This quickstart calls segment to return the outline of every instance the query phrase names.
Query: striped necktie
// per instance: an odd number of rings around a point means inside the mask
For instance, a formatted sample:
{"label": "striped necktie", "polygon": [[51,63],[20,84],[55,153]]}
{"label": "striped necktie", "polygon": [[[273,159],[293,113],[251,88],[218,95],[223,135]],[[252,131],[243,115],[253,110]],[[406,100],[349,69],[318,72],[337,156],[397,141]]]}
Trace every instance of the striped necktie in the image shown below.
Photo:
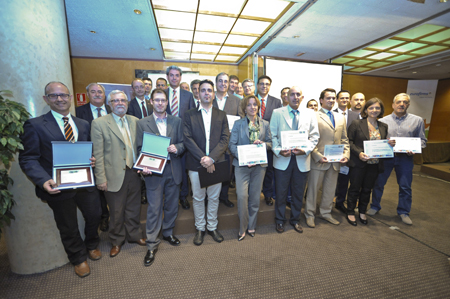
{"label": "striped necktie", "polygon": [[262,98],[261,101],[261,118],[264,118],[266,106],[265,105],[265,99]]}
{"label": "striped necktie", "polygon": [[174,116],[178,116],[179,111],[178,110],[178,101],[176,91],[174,88],[173,92],[173,96],[171,108],[171,114]]}
{"label": "striped necktie", "polygon": [[64,124],[64,128],[65,138],[67,141],[74,142],[74,138],[73,131],[72,127],[68,121],[70,119],[67,117],[63,117]]}

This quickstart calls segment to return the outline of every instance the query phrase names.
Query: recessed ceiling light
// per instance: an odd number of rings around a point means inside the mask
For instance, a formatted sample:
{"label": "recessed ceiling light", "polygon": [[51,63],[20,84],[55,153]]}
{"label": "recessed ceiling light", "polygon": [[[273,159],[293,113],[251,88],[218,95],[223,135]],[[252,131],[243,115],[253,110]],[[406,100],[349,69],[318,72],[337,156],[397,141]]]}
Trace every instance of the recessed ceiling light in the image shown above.
{"label": "recessed ceiling light", "polygon": [[157,49],[154,48],[150,48],[151,51],[155,51]]}
{"label": "recessed ceiling light", "polygon": [[294,38],[300,38],[300,35],[296,35],[294,36],[292,37]]}
{"label": "recessed ceiling light", "polygon": [[418,72],[415,71],[411,73],[415,74]]}
{"label": "recessed ceiling light", "polygon": [[302,55],[306,53],[303,52],[301,52],[295,55],[298,57]]}
{"label": "recessed ceiling light", "polygon": [[448,1],[446,0],[440,0],[440,3],[446,3]]}
{"label": "recessed ceiling light", "polygon": [[140,15],[142,12],[140,10],[136,9],[133,11],[138,15]]}
{"label": "recessed ceiling light", "polygon": [[90,32],[95,34],[97,32],[92,30]]}

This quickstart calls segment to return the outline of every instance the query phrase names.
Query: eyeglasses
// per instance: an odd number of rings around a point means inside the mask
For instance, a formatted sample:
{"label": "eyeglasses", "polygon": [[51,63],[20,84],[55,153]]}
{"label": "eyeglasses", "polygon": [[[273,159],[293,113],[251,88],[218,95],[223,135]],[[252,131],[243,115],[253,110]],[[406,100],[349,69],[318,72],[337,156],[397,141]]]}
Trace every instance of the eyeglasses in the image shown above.
{"label": "eyeglasses", "polygon": [[127,103],[127,100],[125,99],[112,99],[111,98],[110,103],[116,103],[114,104],[123,103]]}
{"label": "eyeglasses", "polygon": [[58,96],[59,97],[64,100],[65,100],[69,99],[70,95],[71,94],[48,94],[45,96],[51,100],[57,100]]}
{"label": "eyeglasses", "polygon": [[152,99],[153,102],[158,103],[164,103],[168,101],[165,99]]}

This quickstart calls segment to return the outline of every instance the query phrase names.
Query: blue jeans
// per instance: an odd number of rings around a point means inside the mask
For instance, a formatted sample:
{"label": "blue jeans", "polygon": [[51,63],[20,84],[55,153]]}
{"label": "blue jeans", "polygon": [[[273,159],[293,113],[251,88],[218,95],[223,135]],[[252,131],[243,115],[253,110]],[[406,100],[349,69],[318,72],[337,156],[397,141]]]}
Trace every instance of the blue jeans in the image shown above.
{"label": "blue jeans", "polygon": [[413,156],[409,156],[405,154],[400,154],[391,159],[384,159],[384,172],[379,174],[379,175],[372,193],[372,201],[371,208],[378,211],[381,209],[380,203],[383,193],[385,185],[394,167],[395,169],[399,189],[399,198],[397,212],[400,215],[404,214],[409,215],[411,209],[412,199],[412,192],[411,188],[412,180],[412,172],[414,164],[413,161]]}

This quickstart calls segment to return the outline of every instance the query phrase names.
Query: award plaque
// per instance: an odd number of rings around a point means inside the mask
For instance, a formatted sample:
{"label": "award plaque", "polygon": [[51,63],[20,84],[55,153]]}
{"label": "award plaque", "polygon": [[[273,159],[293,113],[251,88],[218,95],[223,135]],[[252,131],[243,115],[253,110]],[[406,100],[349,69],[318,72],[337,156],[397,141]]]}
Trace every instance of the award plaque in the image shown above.
{"label": "award plaque", "polygon": [[66,189],[72,189],[95,186],[94,179],[93,170],[90,164],[90,159],[92,156],[92,142],[76,142],[74,143],[66,141],[52,141],[53,165],[53,179],[57,185],[57,189],[63,190]]}
{"label": "award plaque", "polygon": [[171,138],[159,135],[156,135],[148,132],[144,132],[142,145],[141,152],[134,166],[134,168],[142,171],[144,167],[148,167],[152,173],[162,174],[165,166],[167,162],[168,153],[167,149],[170,145]]}

